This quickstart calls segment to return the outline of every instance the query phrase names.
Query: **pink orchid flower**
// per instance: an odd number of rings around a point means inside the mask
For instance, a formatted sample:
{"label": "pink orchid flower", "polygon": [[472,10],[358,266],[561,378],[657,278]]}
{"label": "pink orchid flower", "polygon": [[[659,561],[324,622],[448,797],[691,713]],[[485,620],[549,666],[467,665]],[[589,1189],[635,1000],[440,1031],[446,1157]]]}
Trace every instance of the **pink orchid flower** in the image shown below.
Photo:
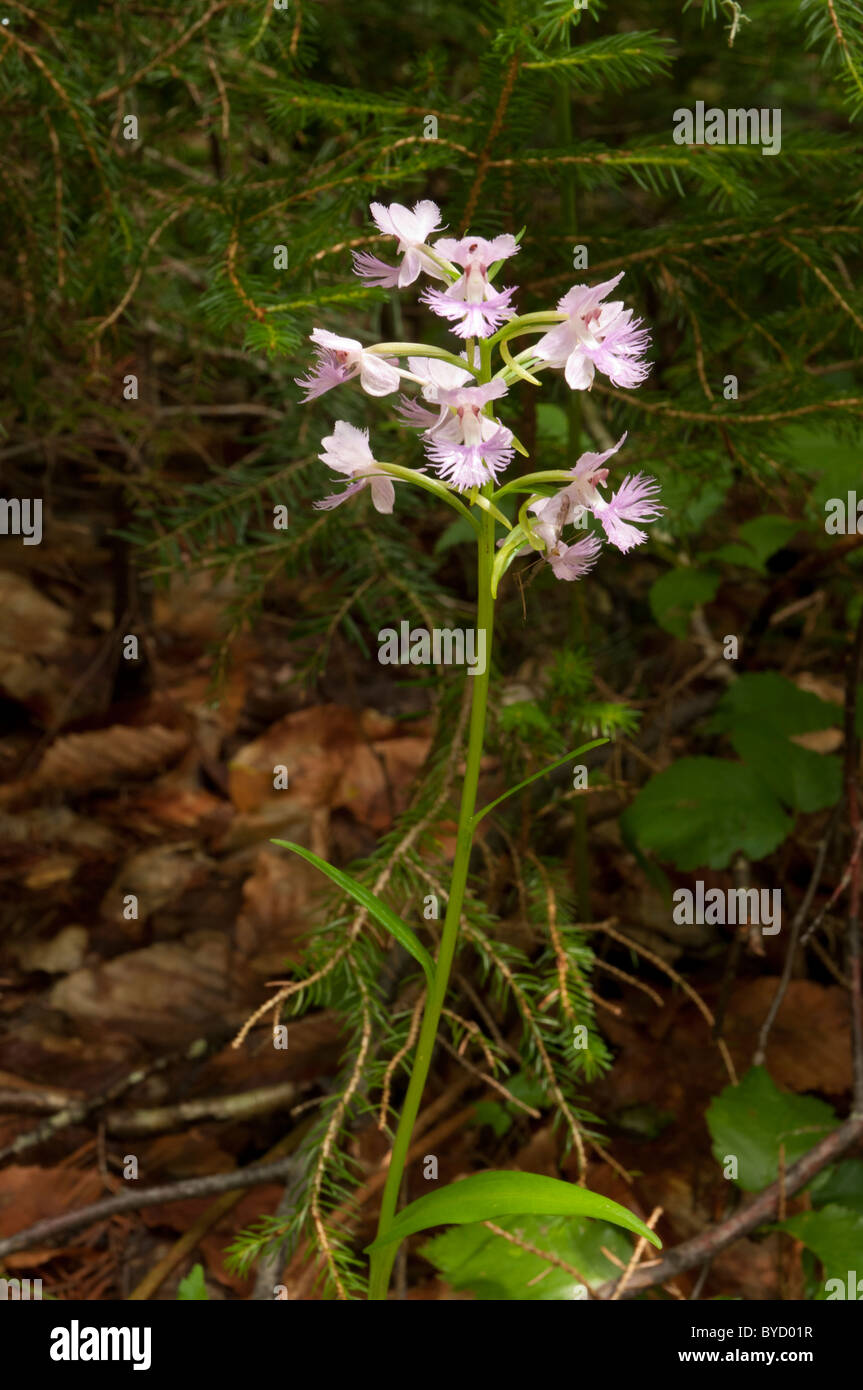
{"label": "pink orchid flower", "polygon": [[494,418],[483,414],[482,409],[488,402],[506,394],[506,384],[499,378],[480,386],[460,386],[450,389],[438,388],[437,394],[440,404],[448,409],[448,418],[437,422],[425,432],[426,452],[441,477],[446,479],[459,491],[466,491],[496,479],[499,472],[511,462],[514,453],[512,432]]}
{"label": "pink orchid flower", "polygon": [[399,389],[401,375],[392,362],[365,350],[359,341],[337,335],[325,330],[315,328],[310,336],[318,349],[317,361],[307,378],[295,378],[295,383],[307,390],[302,403],[313,400],[332,388],[358,376],[362,387],[369,395],[383,397]]}
{"label": "pink orchid flower", "polygon": [[622,279],[624,271],[617,276],[594,287],[580,285],[573,288],[558,303],[558,311],[568,314],[567,320],[551,329],[534,345],[533,354],[553,367],[563,367],[567,383],[574,390],[590,389],[597,369],[617,386],[628,388],[640,386],[650,370],[643,357],[649,343],[649,336],[640,319],[633,320],[632,310],[625,309],[622,300],[604,304],[605,297]]}
{"label": "pink orchid flower", "polygon": [[370,203],[371,214],[381,233],[398,238],[397,252],[403,257],[399,267],[393,267],[368,252],[353,252],[354,272],[371,283],[387,288],[397,287],[402,288],[413,283],[422,271],[440,280],[447,278],[442,269],[427,252],[426,243],[429,237],[440,229],[440,209],[430,200],[417,201],[412,211],[398,202],[388,206],[378,203]]}
{"label": "pink orchid flower", "polygon": [[591,570],[595,564],[602,548],[601,543],[596,536],[590,535],[570,546],[558,538],[546,553],[546,557],[556,577],[561,580],[572,581],[579,579]]}
{"label": "pink orchid flower", "polygon": [[514,288],[498,292],[488,282],[488,271],[494,263],[517,253],[519,248],[514,236],[503,234],[490,241],[480,237],[467,236],[459,240],[444,238],[435,243],[435,251],[463,268],[464,273],[444,291],[429,289],[420,297],[436,314],[454,321],[453,331],[462,338],[487,337],[515,313],[510,303]]}
{"label": "pink orchid flower", "polygon": [[345,421],[336,421],[333,435],[323,438],[324,451],[318,457],[335,471],[354,479],[342,492],[317,501],[314,505],[318,509],[331,510],[370,485],[373,506],[381,514],[392,514],[394,503],[394,487],[392,479],[380,472],[369,445],[369,430],[358,428]]}
{"label": "pink orchid flower", "polygon": [[601,453],[587,452],[581,456],[573,470],[573,481],[554,495],[531,504],[528,509],[538,518],[531,529],[546,545],[546,555],[558,574],[553,556],[560,553],[560,534],[567,524],[577,524],[587,512],[592,513],[602,525],[608,540],[624,553],[647,539],[647,534],[630,523],[653,520],[666,509],[658,503],[659,485],[655,479],[643,474],[625,477],[616,493],[606,500],[597,488],[606,484],[609,470],[602,466],[622,445],[627,437],[625,432],[616,445]]}
{"label": "pink orchid flower", "polygon": [[440,391],[459,387],[474,379],[472,373],[466,369],[461,369],[446,361],[434,358],[408,357],[410,373],[421,380],[421,395],[428,402],[439,407],[437,414],[422,407],[418,402],[404,396],[400,397],[399,413],[403,423],[415,427],[423,428],[429,436],[452,416],[449,407],[440,403]]}
{"label": "pink orchid flower", "polygon": [[609,470],[601,466],[623,445],[627,436],[626,431],[614,446],[601,453],[587,452],[581,455],[572,471],[574,481],[551,497],[541,499],[527,508],[535,514],[540,522],[554,521],[560,531],[566,524],[576,524],[586,512],[609,505],[597,490],[597,484],[605,484]]}
{"label": "pink orchid flower", "polygon": [[601,501],[593,510],[611,543],[624,553],[647,539],[647,533],[628,523],[653,520],[666,509],[658,503],[659,485],[654,478],[641,474],[625,477],[619,488],[606,503]]}

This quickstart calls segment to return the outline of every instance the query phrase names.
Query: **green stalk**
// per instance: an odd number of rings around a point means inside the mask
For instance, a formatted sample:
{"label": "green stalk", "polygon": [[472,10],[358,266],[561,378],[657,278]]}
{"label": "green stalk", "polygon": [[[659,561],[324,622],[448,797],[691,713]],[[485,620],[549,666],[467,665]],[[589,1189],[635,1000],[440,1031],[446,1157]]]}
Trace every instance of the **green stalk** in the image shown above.
{"label": "green stalk", "polygon": [[[387,1179],[383,1195],[377,1235],[382,1235],[393,1222],[408,1149],[430,1066],[454,956],[471,852],[479,775],[485,727],[495,604],[491,595],[491,568],[494,555],[494,518],[484,512],[480,519],[481,533],[478,542],[478,582],[477,627],[485,631],[486,664],[483,674],[473,678],[469,737],[451,884],[432,990],[427,998],[413,1067],[393,1146]],[[371,1255],[369,1300],[385,1300],[390,1274],[398,1246],[393,1244]]]}
{"label": "green stalk", "polygon": [[[433,983],[426,1001],[412,1070],[392,1149],[388,1173],[382,1199],[377,1235],[381,1236],[393,1224],[408,1151],[432,1059],[456,947],[473,838],[478,785],[485,730],[493,634],[494,604],[491,589],[492,568],[495,555],[495,517],[484,510],[479,517],[478,558],[477,628],[485,631],[485,670],[473,679],[468,745],[450,889]],[[370,1256],[369,1301],[384,1301],[398,1246],[395,1242]],[[480,380],[490,380],[490,349],[483,343],[480,347],[481,367]]]}
{"label": "green stalk", "polygon": [[369,346],[365,350],[376,355],[401,357],[408,356],[414,356],[440,359],[460,368],[474,371],[470,355],[466,361],[445,349],[418,343],[396,341],[398,342],[381,342]]}

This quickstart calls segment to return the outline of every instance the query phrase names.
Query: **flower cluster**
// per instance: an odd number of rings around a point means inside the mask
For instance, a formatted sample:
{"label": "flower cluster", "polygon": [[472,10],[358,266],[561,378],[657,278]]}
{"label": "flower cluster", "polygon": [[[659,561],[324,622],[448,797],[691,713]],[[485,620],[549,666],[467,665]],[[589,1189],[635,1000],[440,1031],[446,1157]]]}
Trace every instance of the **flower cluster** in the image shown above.
{"label": "flower cluster", "polygon": [[603,498],[597,488],[606,484],[609,470],[602,466],[621,446],[627,437],[625,433],[615,445],[601,453],[587,452],[581,456],[572,472],[573,481],[553,495],[529,504],[527,509],[538,517],[529,527],[533,548],[537,548],[533,536],[543,544],[545,556],[557,577],[566,580],[579,579],[593,566],[601,549],[599,538],[591,534],[575,544],[567,544],[560,538],[566,525],[578,526],[590,512],[600,522],[608,540],[624,553],[646,539],[646,533],[638,529],[632,522],[653,520],[664,510],[658,503],[658,485],[655,480],[642,474],[627,476],[612,497]]}
{"label": "flower cluster", "polygon": [[[382,514],[394,510],[394,480],[417,481],[465,513],[460,496],[488,511],[498,493],[499,476],[522,448],[510,428],[494,415],[494,406],[519,378],[537,385],[536,373],[560,368],[571,390],[590,389],[598,371],[620,388],[637,388],[647,376],[648,332],[622,301],[607,300],[623,273],[597,286],[576,285],[558,301],[557,309],[518,317],[512,302],[517,287],[496,288],[494,280],[502,266],[520,251],[513,235],[430,238],[442,230],[438,205],[426,199],[408,207],[371,203],[371,214],[382,235],[395,239],[398,264],[392,265],[367,252],[354,252],[354,271],[369,284],[391,288],[409,286],[423,275],[438,283],[422,290],[420,301],[449,324],[464,346],[459,355],[440,348],[399,342],[369,346],[316,327],[311,336],[318,358],[307,376],[298,380],[308,402],[354,378],[368,395],[385,397],[408,385],[419,389],[414,395],[400,394],[397,410],[403,424],[419,431],[427,462],[420,470],[404,470],[375,458],[367,433],[340,419],[323,443],[322,461],[348,480],[347,488],[315,504],[329,510],[369,486],[373,505]],[[529,492],[517,525],[501,543],[501,572],[516,554],[537,550],[562,580],[578,579],[594,565],[602,545],[596,533],[570,544],[561,539],[566,526],[585,526],[589,514],[599,522],[608,541],[624,552],[647,539],[635,523],[654,520],[661,512],[656,481],[643,475],[627,476],[611,496],[602,496],[609,470],[602,465],[622,446],[625,436],[603,453],[584,453],[570,474],[531,474],[530,486],[508,481],[499,492]],[[539,340],[512,357],[506,345],[511,338],[539,333]],[[491,356],[499,345],[503,364],[492,375]],[[565,479],[565,487],[552,491],[550,484]]]}

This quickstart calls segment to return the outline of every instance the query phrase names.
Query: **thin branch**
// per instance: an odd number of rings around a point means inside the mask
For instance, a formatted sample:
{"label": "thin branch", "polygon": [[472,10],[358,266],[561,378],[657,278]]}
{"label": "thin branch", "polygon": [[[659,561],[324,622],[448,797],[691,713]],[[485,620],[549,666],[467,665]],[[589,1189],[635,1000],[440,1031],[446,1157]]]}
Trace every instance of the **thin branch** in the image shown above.
{"label": "thin branch", "polygon": [[233,1172],[194,1178],[150,1188],[133,1189],[77,1210],[37,1222],[24,1230],[0,1241],[0,1259],[35,1245],[52,1244],[60,1237],[124,1212],[138,1210],[145,1207],[223,1193],[240,1188],[250,1188],[285,1179],[292,1171],[297,1159],[292,1156],[273,1163],[253,1165]]}

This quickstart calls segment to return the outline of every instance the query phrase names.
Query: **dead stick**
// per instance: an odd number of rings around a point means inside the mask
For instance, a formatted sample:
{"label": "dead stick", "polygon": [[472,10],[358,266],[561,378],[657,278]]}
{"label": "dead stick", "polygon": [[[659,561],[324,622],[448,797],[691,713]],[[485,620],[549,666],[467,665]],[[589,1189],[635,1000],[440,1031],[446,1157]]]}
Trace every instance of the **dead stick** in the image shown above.
{"label": "dead stick", "polygon": [[296,1159],[292,1156],[269,1164],[252,1165],[244,1169],[186,1180],[151,1188],[134,1189],[57,1217],[42,1220],[14,1235],[0,1241],[0,1258],[21,1250],[43,1243],[123,1212],[161,1204],[228,1192],[238,1188],[250,1188],[285,1179],[293,1170]]}

